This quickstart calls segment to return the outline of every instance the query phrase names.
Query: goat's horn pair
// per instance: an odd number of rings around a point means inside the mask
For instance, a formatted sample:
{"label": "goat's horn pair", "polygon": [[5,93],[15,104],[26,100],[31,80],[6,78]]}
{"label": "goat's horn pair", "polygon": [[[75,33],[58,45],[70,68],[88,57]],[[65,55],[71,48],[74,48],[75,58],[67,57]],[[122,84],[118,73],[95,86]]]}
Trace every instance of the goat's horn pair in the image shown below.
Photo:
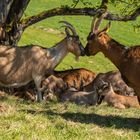
{"label": "goat's horn pair", "polygon": [[59,23],[64,23],[65,25],[61,27],[67,27],[72,31],[73,35],[75,35],[76,37],[77,34],[75,29],[72,24],[71,24],[66,21],[59,21]]}
{"label": "goat's horn pair", "polygon": [[100,25],[105,16],[106,16],[107,12],[106,12],[102,14],[98,19],[97,21],[97,16],[96,14],[92,21],[91,27],[91,31],[94,33],[96,33],[97,32]]}

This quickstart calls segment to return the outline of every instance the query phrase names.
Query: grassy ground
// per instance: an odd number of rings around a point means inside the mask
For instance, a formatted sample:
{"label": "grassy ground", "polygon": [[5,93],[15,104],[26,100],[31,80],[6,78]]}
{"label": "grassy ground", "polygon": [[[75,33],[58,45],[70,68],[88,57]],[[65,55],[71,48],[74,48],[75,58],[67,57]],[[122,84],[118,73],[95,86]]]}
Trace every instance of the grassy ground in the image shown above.
{"label": "grassy ground", "polygon": [[[29,102],[22,100],[23,99],[18,100],[10,96],[6,96],[8,97],[0,100],[0,140],[22,139],[31,140],[41,140],[39,139],[48,140],[114,140],[140,140],[140,110],[136,109],[132,109],[120,110],[109,107],[105,104],[97,107],[91,106],[92,107],[83,106],[79,106],[69,103],[62,104],[55,101],[47,103],[41,103],[41,104]],[[70,17],[69,15],[64,17],[54,17],[43,21],[27,29],[24,33],[19,45],[34,44],[38,44],[43,46],[50,47],[61,40],[64,36],[63,31],[57,21],[66,20],[70,22],[75,26],[84,45],[86,44],[86,38],[89,32],[90,28],[91,17],[77,16]],[[83,67],[90,69],[96,72],[104,72],[116,69],[114,65],[100,53],[93,57],[87,57],[81,58],[79,62],[75,62],[73,55],[69,54],[57,68],[58,69],[67,69],[73,66],[74,68]],[[137,23],[140,21],[140,17],[137,21],[133,22],[112,22],[112,26],[109,32],[110,36],[111,36],[118,41],[127,46],[135,45],[140,43],[140,31],[135,32],[132,25]],[[30,16],[45,9],[53,8],[62,4],[64,5],[68,3],[71,4],[71,1],[63,0],[50,0],[48,3],[47,0],[31,0],[30,4],[26,12],[26,16]],[[113,11],[115,11],[114,7],[110,6],[109,8]],[[103,25],[107,22],[105,21]]]}

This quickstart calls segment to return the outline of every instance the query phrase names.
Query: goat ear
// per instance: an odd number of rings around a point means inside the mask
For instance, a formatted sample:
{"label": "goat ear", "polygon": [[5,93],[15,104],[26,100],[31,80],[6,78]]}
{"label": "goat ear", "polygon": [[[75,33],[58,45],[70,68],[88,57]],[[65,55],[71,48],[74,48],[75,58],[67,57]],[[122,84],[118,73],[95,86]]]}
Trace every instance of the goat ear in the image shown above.
{"label": "goat ear", "polygon": [[110,20],[109,22],[104,28],[103,30],[102,28],[102,30],[98,32],[98,36],[100,36],[100,35],[109,31],[111,24]]}

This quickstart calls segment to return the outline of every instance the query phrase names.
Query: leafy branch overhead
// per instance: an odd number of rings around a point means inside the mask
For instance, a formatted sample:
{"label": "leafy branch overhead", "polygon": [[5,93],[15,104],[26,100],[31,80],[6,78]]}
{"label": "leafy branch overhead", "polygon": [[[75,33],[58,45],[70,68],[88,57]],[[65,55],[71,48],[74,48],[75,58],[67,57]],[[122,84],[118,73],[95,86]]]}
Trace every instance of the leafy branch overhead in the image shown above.
{"label": "leafy branch overhead", "polygon": [[[24,14],[26,9],[29,4],[30,0],[21,0],[23,1],[15,0],[0,0],[0,44],[15,45],[17,44],[21,37],[24,30],[28,27],[36,23],[51,17],[55,16],[78,15],[90,16],[94,16],[97,14],[101,15],[100,14],[104,12],[107,8],[109,4],[110,4],[116,5],[120,3],[126,4],[125,5],[123,10],[127,9],[131,9],[131,13],[130,11],[126,14],[125,15],[120,13],[119,14],[110,12],[109,8],[105,17],[106,20],[123,21],[129,21],[136,20],[137,18],[140,14],[140,7],[139,0],[112,0],[103,0],[97,1],[98,5],[92,3],[92,2],[96,2],[94,0],[89,2],[89,0],[70,0],[72,1],[72,5],[69,4],[69,5],[61,7],[57,7],[49,10],[43,11],[33,16],[22,19],[23,14]],[[78,8],[78,3],[82,3],[82,7],[84,8]],[[130,8],[130,4],[131,6],[133,8]]]}
{"label": "leafy branch overhead", "polygon": [[[31,25],[43,20],[54,16],[67,15],[79,15],[92,16],[96,16],[94,15],[102,13],[104,9],[88,8],[75,8],[64,7],[60,8],[56,8],[46,11],[40,13],[34,16],[32,16],[22,20],[21,23],[23,25],[23,29],[24,29]],[[123,16],[119,16],[118,14],[113,14],[109,12],[108,11],[105,17],[106,20],[123,21],[125,21],[136,20],[136,19],[140,14],[140,8],[139,8],[135,10],[132,14]]]}

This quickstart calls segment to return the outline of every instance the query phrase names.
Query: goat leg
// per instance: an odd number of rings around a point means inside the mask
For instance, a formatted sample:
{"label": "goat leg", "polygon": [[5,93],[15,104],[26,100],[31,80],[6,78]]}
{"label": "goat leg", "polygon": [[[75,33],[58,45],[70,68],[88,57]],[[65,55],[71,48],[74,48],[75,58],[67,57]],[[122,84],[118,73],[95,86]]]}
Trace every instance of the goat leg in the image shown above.
{"label": "goat leg", "polygon": [[37,99],[36,97],[37,102],[41,102],[43,99],[42,95],[42,91],[40,87],[41,85],[42,76],[34,76],[34,80],[37,90]]}

